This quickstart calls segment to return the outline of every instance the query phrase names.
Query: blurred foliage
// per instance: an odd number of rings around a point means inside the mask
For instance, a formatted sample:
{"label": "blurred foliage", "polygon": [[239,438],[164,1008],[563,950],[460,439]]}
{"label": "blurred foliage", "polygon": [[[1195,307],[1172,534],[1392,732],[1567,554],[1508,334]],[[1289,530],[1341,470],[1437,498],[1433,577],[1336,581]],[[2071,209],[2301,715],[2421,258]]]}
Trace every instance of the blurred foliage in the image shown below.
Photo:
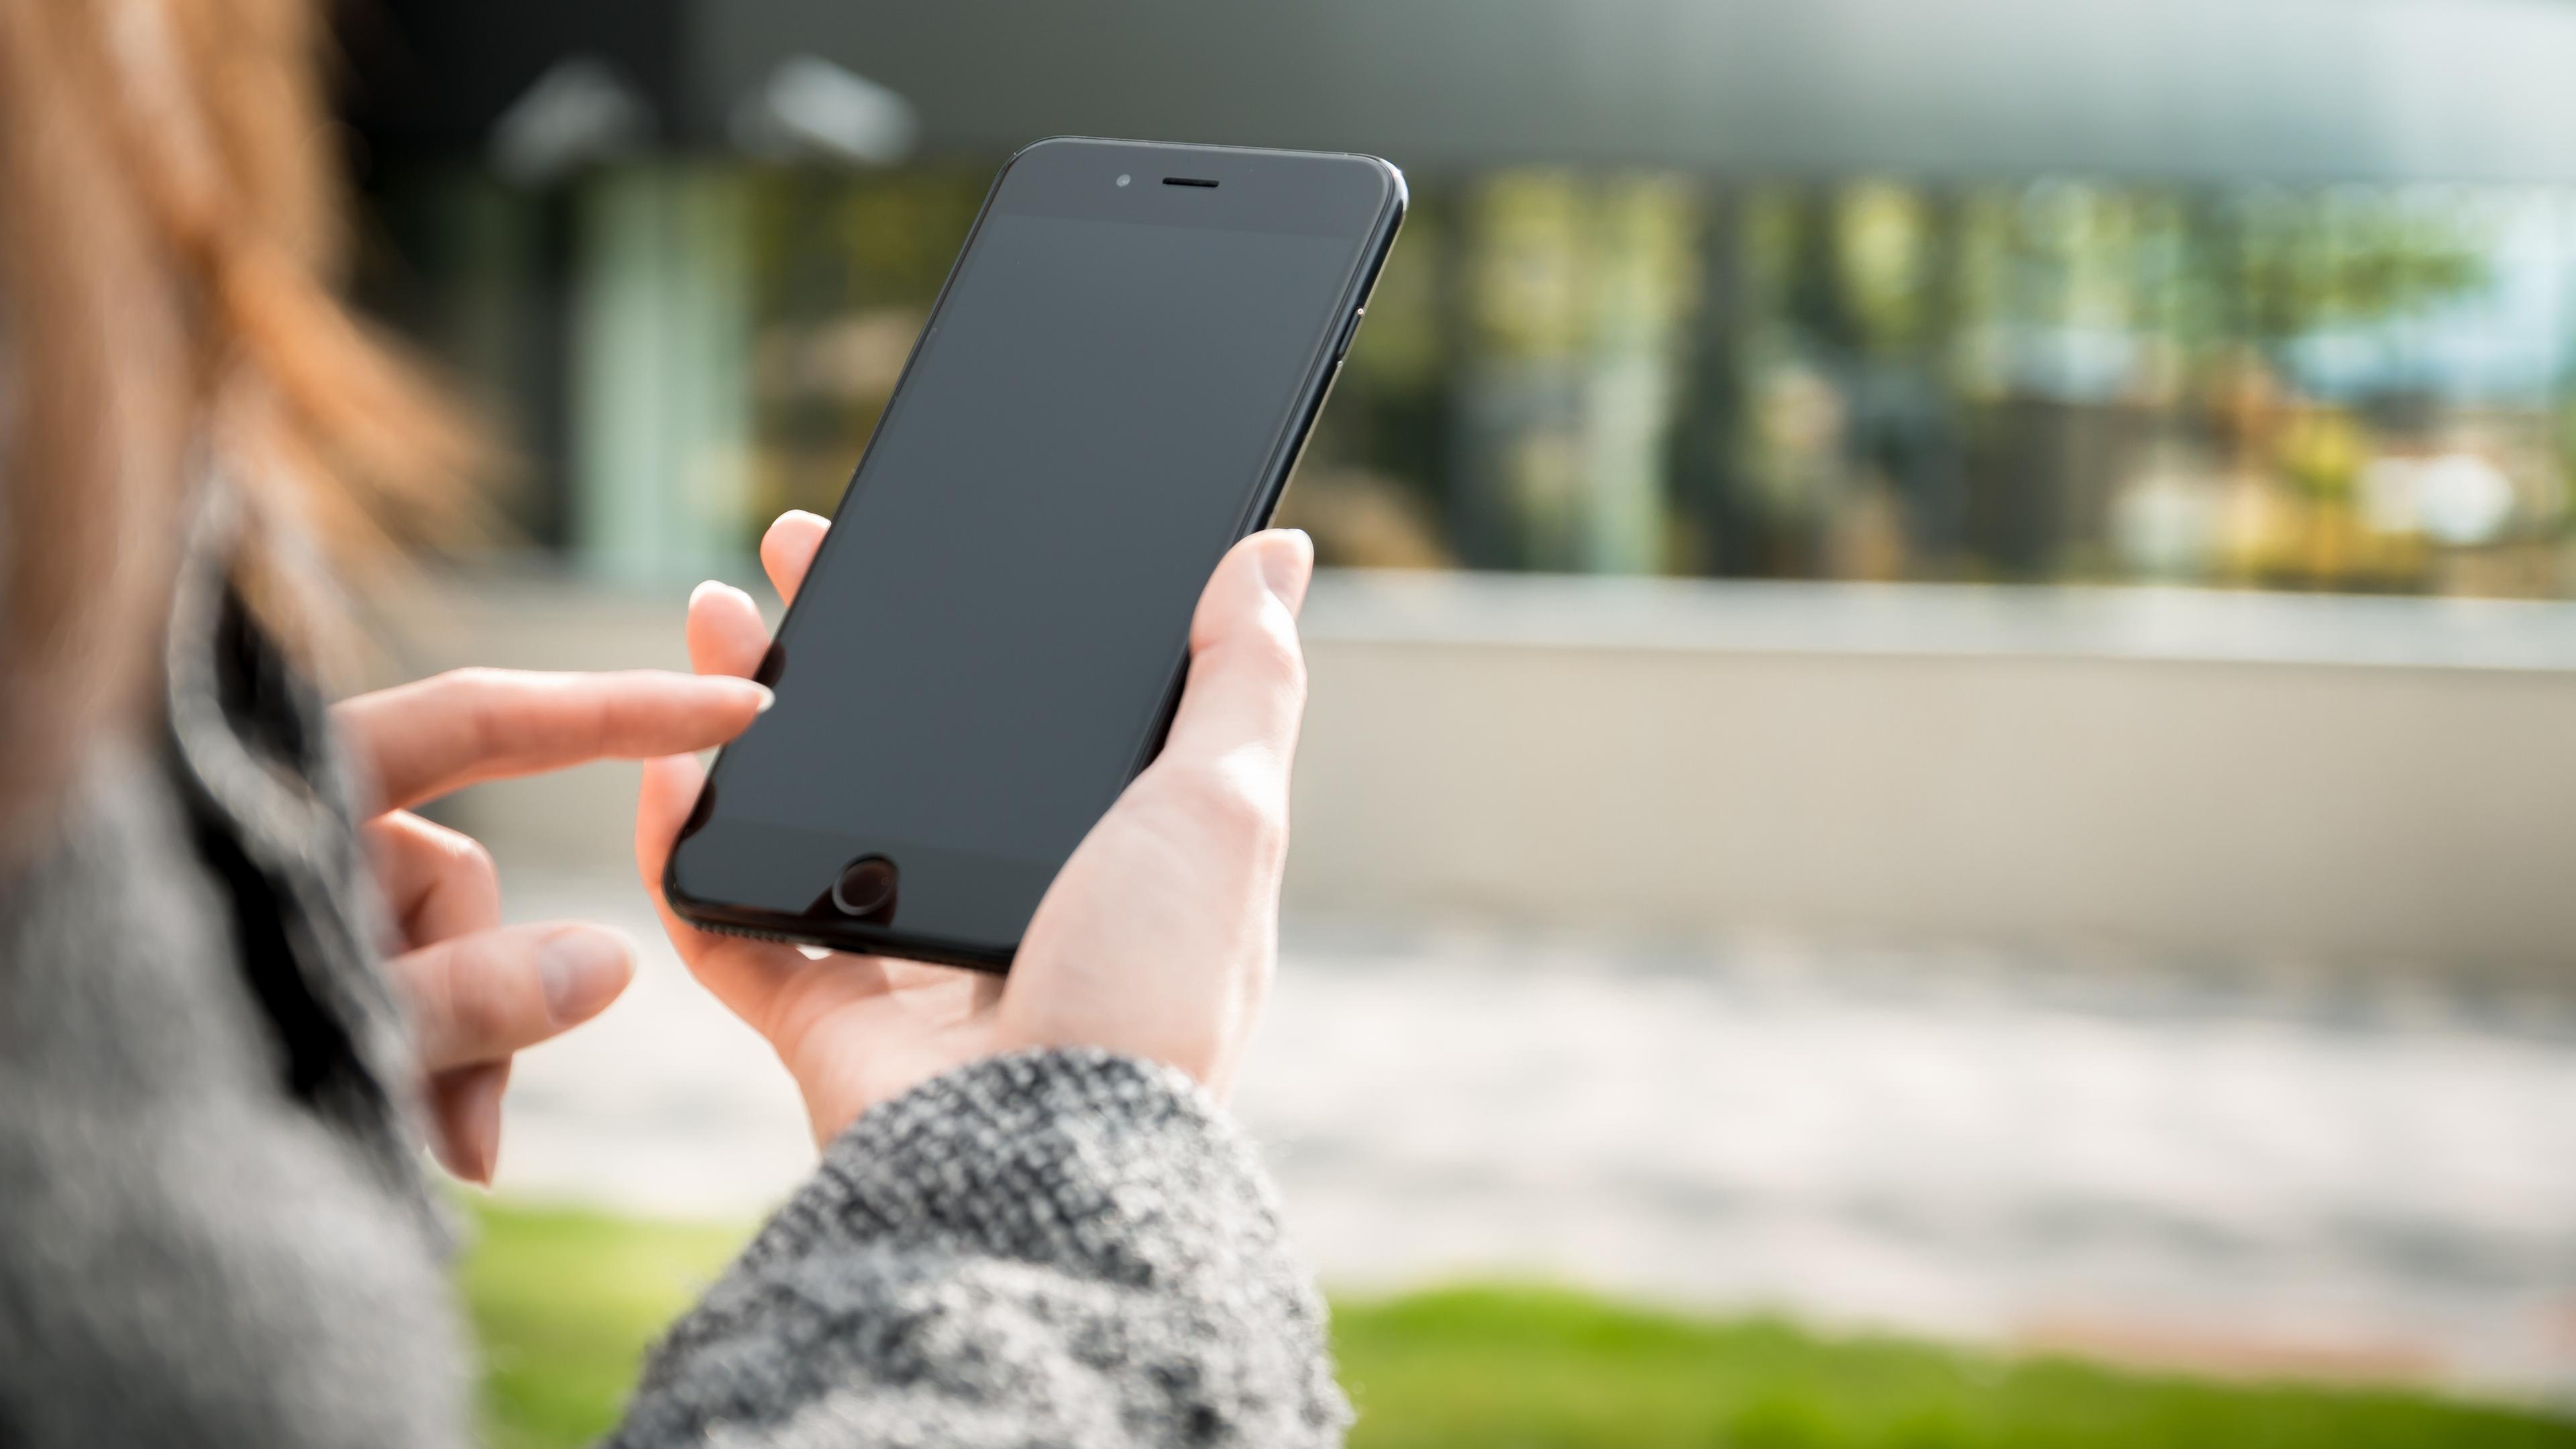
{"label": "blurred foliage", "polygon": [[[2215,1445],[2272,1449],[2469,1449],[2576,1446],[2576,1424],[2401,1392],[2228,1385],[2153,1377],[2060,1362],[2020,1362],[1886,1338],[1825,1338],[1770,1321],[1707,1321],[1625,1308],[1562,1290],[1462,1289],[1338,1305],[1334,1324],[1343,1380],[1360,1409],[1356,1449],[1610,1449],[1865,1449],[2201,1449]],[[589,1212],[483,1205],[480,1238],[463,1266],[463,1287],[486,1357],[487,1432],[495,1449],[551,1449],[588,1443],[611,1427],[648,1344],[720,1270],[744,1236],[734,1229],[642,1223]]]}

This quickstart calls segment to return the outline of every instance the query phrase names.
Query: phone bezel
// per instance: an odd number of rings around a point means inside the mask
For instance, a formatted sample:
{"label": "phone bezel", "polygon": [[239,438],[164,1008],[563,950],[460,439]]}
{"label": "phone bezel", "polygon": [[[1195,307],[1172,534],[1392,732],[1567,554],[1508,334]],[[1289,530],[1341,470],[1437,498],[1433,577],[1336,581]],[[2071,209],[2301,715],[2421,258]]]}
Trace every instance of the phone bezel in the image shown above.
{"label": "phone bezel", "polygon": [[[1224,170],[1242,196],[1243,169],[1282,161],[1350,163],[1372,167],[1382,184],[1378,208],[1357,233],[1336,227],[1322,234],[1351,237],[1360,245],[1334,324],[1326,329],[1239,517],[1232,537],[1239,539],[1266,526],[1279,504],[1340,370],[1341,362],[1404,218],[1409,194],[1401,170],[1381,158],[1354,153],[1304,152],[1055,136],[1033,143],[1011,156],[997,172],[889,397],[888,416],[911,379],[925,340],[935,333],[950,294],[1009,181],[1034,161],[1061,167],[1063,176],[1040,177],[1042,183],[1097,173],[1105,181],[1121,161],[1157,194],[1172,166]],[[1007,973],[1020,942],[998,947],[849,919],[837,920],[691,896],[677,882],[677,864],[691,837],[707,822],[725,759],[721,752],[666,861],[661,879],[665,899],[676,914],[700,928],[739,935]],[[1149,730],[1125,775],[1131,781],[1159,753],[1178,703],[1186,672],[1187,651],[1178,652]],[[843,514],[866,472],[874,437],[854,466],[834,513]],[[780,660],[774,648],[758,676],[774,683]],[[812,567],[824,568],[832,541],[828,538]]]}

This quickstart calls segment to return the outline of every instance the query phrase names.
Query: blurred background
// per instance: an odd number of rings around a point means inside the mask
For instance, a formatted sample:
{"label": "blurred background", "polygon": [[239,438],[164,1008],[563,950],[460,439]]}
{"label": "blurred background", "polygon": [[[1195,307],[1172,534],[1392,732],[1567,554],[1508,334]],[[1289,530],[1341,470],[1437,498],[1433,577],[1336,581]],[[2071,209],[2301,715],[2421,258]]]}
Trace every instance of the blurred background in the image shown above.
{"label": "blurred background", "polygon": [[[340,8],[366,307],[438,363],[516,452],[489,547],[441,556],[386,597],[387,667],[678,665],[681,602],[704,576],[759,586],[751,546],[776,511],[835,503],[997,165],[1028,140],[1065,133],[1374,151],[1407,169],[1415,207],[1285,510],[1328,564],[1304,620],[1314,675],[1278,1005],[1239,1106],[1281,1171],[1291,1223],[1338,1295],[1366,1443],[2569,1442],[2576,1376],[2576,26],[2571,0],[1313,0],[1297,6],[770,0],[351,0]],[[662,953],[627,863],[632,771],[604,767],[448,803],[503,859],[515,916],[605,916],[653,948],[638,988],[600,1024],[524,1063],[481,1277],[505,1437],[577,1432],[600,1408],[547,1400],[597,1304],[519,1285],[607,1244],[664,1244],[681,1283],[792,1184],[811,1154],[786,1083]],[[605,1345],[596,1392],[613,1404],[632,1346]]]}

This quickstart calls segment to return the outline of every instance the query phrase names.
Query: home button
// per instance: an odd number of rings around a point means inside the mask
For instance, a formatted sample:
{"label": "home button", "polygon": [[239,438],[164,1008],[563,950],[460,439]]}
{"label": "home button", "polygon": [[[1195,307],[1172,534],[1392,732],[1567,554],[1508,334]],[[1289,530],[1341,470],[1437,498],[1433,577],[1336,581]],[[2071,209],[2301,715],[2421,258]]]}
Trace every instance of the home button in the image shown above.
{"label": "home button", "polygon": [[874,917],[881,919],[891,914],[897,888],[897,868],[891,860],[881,855],[869,855],[855,860],[844,869],[833,885],[831,896],[834,906],[846,915],[863,918]]}

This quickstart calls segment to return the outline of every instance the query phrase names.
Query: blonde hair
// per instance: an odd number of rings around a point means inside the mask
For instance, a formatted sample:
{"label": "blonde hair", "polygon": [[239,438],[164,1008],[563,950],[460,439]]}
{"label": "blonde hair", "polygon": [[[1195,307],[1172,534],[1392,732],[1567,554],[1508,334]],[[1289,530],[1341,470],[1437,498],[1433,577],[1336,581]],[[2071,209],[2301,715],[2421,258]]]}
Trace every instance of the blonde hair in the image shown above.
{"label": "blonde hair", "polygon": [[49,818],[82,743],[98,730],[149,720],[157,651],[193,479],[221,472],[246,503],[251,525],[233,576],[265,622],[310,650],[324,631],[310,580],[287,563],[304,537],[346,553],[448,512],[480,456],[473,437],[403,361],[344,312],[334,295],[345,263],[335,139],[322,98],[322,21],[311,0],[0,0],[0,510],[0,854],[24,845]]}

